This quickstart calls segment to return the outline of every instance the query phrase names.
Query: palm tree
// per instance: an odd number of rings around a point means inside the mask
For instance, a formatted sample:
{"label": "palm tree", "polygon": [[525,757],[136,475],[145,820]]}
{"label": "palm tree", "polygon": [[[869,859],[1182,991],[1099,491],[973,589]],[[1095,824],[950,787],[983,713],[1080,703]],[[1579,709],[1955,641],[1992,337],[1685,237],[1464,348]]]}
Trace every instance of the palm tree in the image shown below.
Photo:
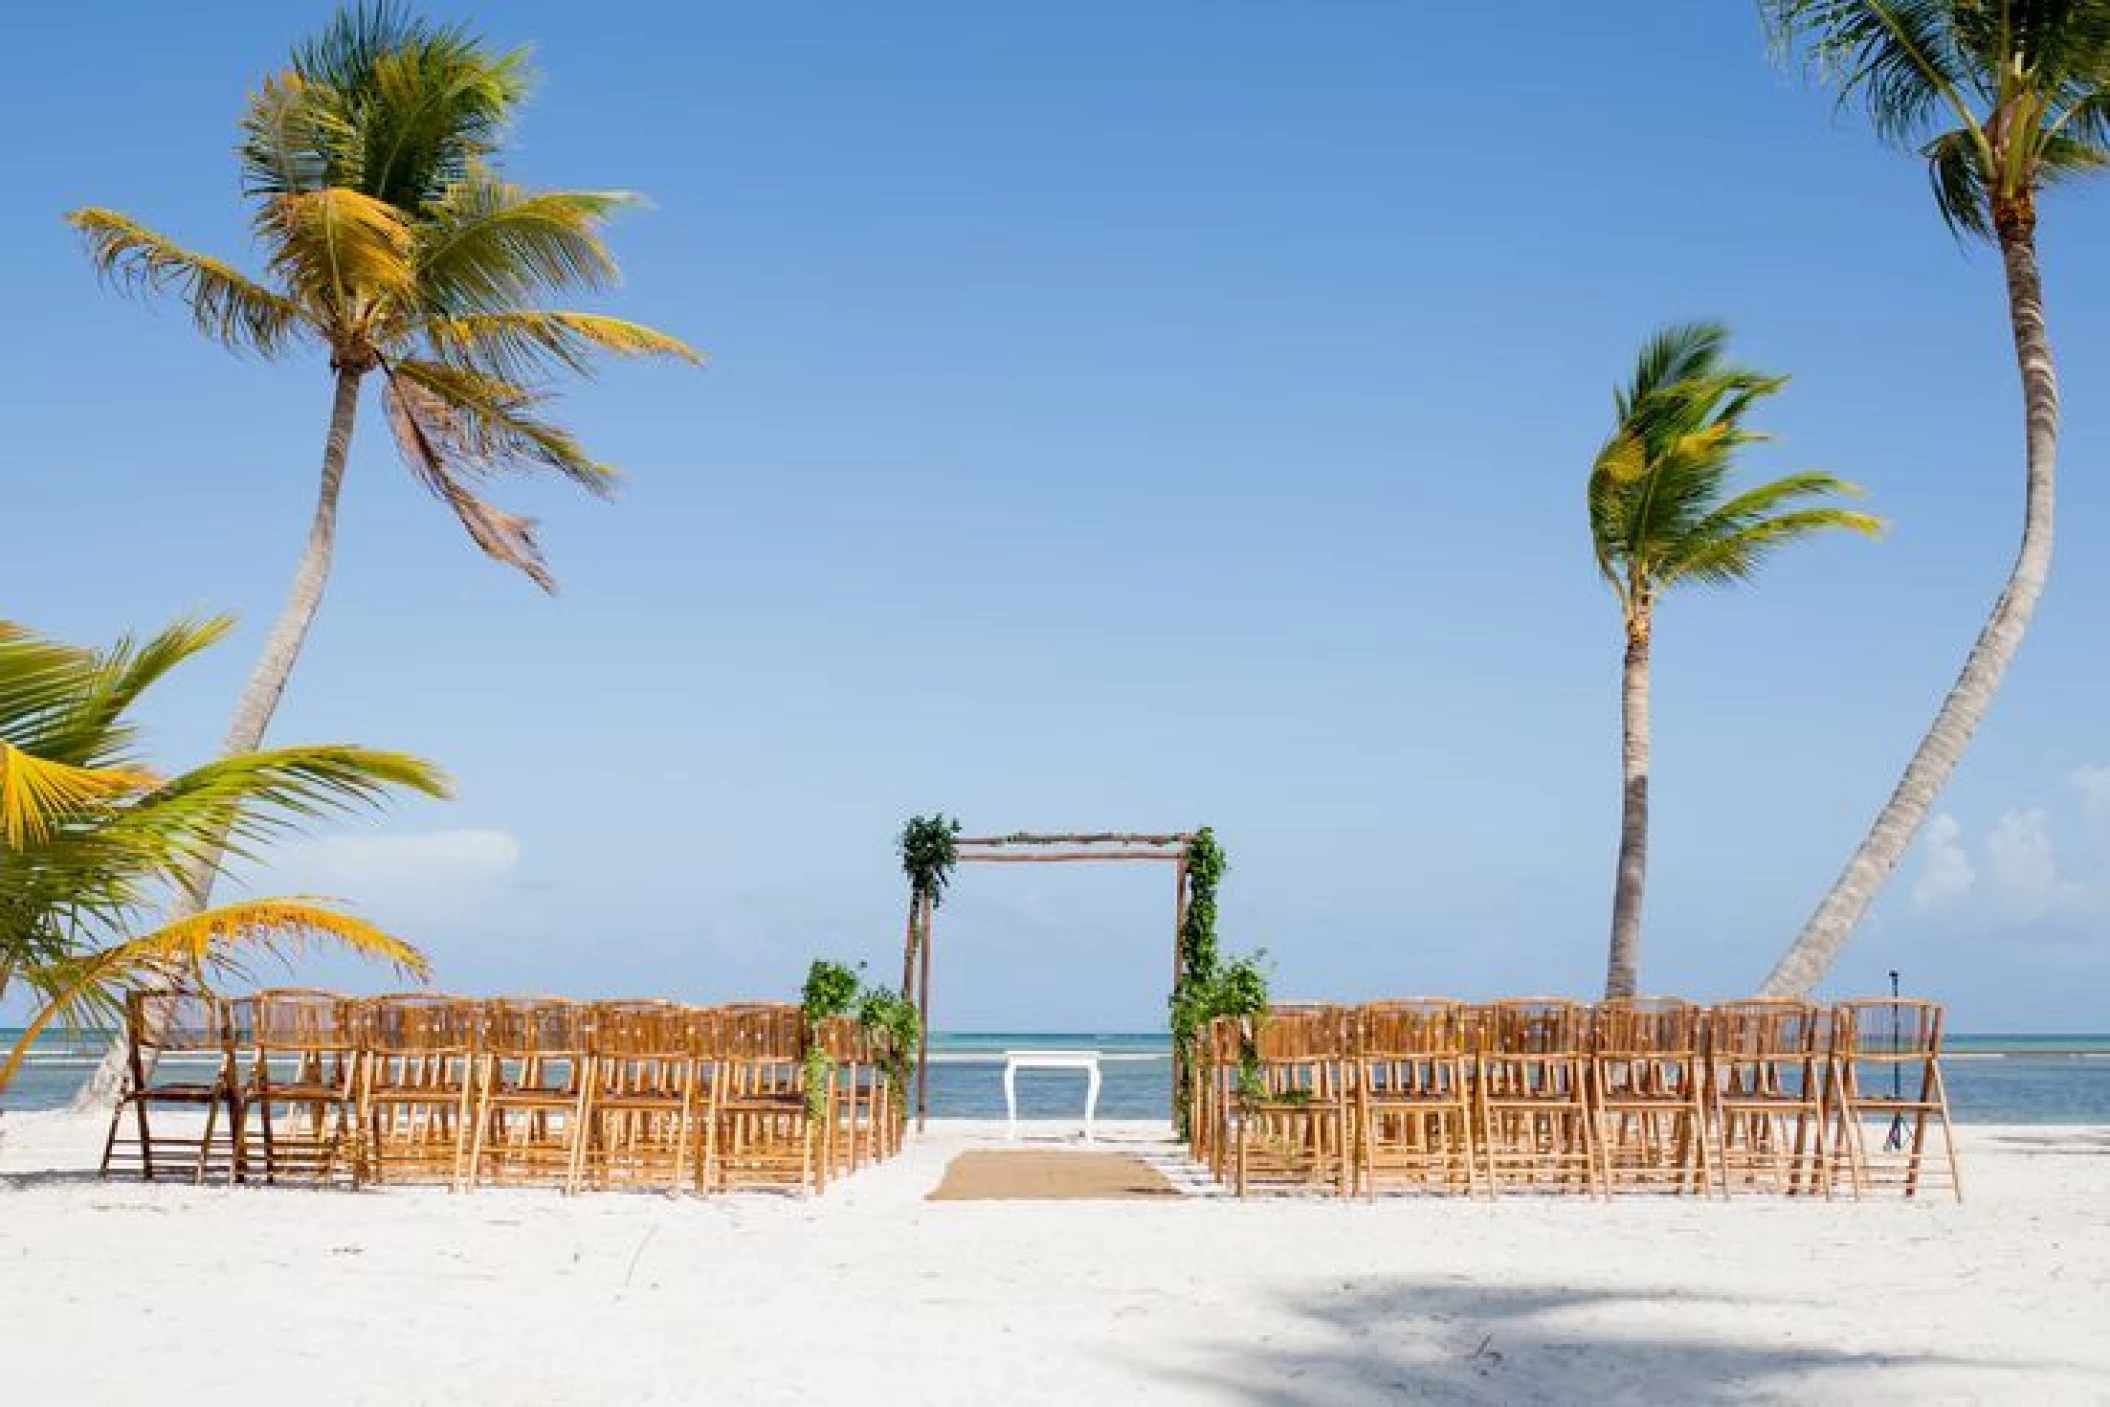
{"label": "palm tree", "polygon": [[2021,544],[2007,581],[1932,724],[1857,851],[1763,985],[1767,995],[1799,996],[1821,978],[1919,831],[1982,719],[2025,633],[2051,566],[2059,399],[2035,247],[2036,195],[2049,185],[2095,171],[2110,158],[2110,0],[1760,0],[1779,46],[1866,110],[1880,137],[1927,160],[1939,210],[1958,237],[1991,239],[2000,250],[2025,411],[2026,471]]}
{"label": "palm tree", "polygon": [[[619,270],[601,234],[607,219],[636,198],[622,192],[530,190],[503,179],[494,163],[530,78],[521,52],[495,53],[461,27],[431,27],[389,0],[339,10],[327,28],[253,94],[242,121],[241,168],[268,277],[258,282],[223,261],[186,249],[119,212],[94,206],[69,213],[101,273],[127,290],[172,294],[186,304],[201,332],[233,349],[273,356],[323,352],[335,380],[316,507],[289,596],[238,704],[223,750],[236,755],[259,747],[320,603],[333,558],[338,501],[363,384],[378,376],[385,416],[411,473],[451,509],[482,551],[553,588],[529,520],[495,508],[471,486],[506,472],[551,471],[598,495],[611,492],[617,473],[541,414],[556,374],[588,372],[596,354],[674,356],[695,362],[698,354],[676,338],[619,317],[538,307],[544,295],[612,286]],[[190,868],[179,904],[194,908],[207,902],[215,866],[208,846]]]}
{"label": "palm tree", "polygon": [[1587,508],[1596,562],[1621,607],[1625,642],[1622,705],[1622,823],[1611,925],[1606,995],[1621,998],[1636,992],[1648,832],[1649,776],[1649,664],[1655,608],[1666,590],[1688,582],[1725,585],[1747,580],[1774,549],[1828,529],[1877,533],[1879,520],[1824,501],[1860,491],[1827,473],[1801,472],[1728,496],[1727,481],[1739,448],[1767,437],[1743,423],[1752,405],[1779,390],[1786,381],[1726,362],[1727,329],[1711,323],[1667,327],[1643,347],[1630,385],[1615,392],[1616,426],[1591,467]]}
{"label": "palm tree", "polygon": [[19,980],[38,1003],[28,1028],[0,1068],[2,1090],[39,1034],[52,1023],[114,1017],[126,986],[197,983],[238,970],[252,955],[287,954],[308,942],[327,941],[422,977],[427,963],[415,948],[328,904],[280,899],[245,900],[156,923],[155,910],[202,855],[243,854],[300,822],[378,802],[392,788],[444,796],[447,783],[436,769],[412,756],[348,746],[308,746],[232,755],[172,777],[160,777],[139,759],[137,730],[127,716],[146,689],[229,630],[227,619],[180,623],[146,640],[97,651],[60,644],[0,621],[0,997]]}

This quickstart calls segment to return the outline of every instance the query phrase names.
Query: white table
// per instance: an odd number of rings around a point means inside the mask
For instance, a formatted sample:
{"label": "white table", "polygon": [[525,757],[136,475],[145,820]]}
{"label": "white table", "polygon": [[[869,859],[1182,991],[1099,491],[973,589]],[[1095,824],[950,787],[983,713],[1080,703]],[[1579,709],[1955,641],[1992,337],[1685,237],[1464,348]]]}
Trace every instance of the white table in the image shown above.
{"label": "white table", "polygon": [[1093,1143],[1094,1121],[1101,1080],[1099,1051],[1070,1049],[1066,1050],[1006,1050],[1003,1081],[1007,1112],[1007,1140],[1017,1137],[1016,1072],[1020,1069],[1084,1070],[1088,1076],[1084,1121],[1084,1142]]}

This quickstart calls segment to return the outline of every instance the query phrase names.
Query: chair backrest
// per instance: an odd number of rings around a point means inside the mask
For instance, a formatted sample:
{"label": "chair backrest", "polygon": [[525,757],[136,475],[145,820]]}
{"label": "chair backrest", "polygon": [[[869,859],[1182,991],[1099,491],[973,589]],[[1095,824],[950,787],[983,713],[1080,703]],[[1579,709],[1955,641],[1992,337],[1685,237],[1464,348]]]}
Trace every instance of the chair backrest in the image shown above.
{"label": "chair backrest", "polygon": [[1707,1021],[1709,1051],[1720,1061],[1770,1061],[1804,1059],[1822,1055],[1826,1050],[1824,1013],[1811,1003],[1790,1000],[1754,999],[1719,1003],[1709,1010]]}
{"label": "chair backrest", "polygon": [[1841,1059],[1862,1062],[1904,1061],[1917,1062],[1940,1056],[1944,1008],[1938,1003],[1918,999],[1880,998],[1843,1001],[1833,1007],[1830,1031],[1832,1053]]}
{"label": "chair backrest", "polygon": [[275,988],[257,992],[247,1003],[245,1020],[249,1040],[258,1051],[285,1053],[343,1053],[356,1049],[359,1037],[353,1020],[354,1004],[341,993],[309,988]]}
{"label": "chair backrest", "polygon": [[823,1048],[832,1059],[842,1064],[869,1065],[873,1062],[873,1049],[868,1030],[863,1023],[851,1017],[833,1017],[819,1023],[816,1035]]}
{"label": "chair backrest", "polygon": [[588,1008],[577,1002],[556,997],[492,999],[484,1005],[484,1029],[482,1049],[487,1054],[509,1057],[585,1055],[587,1047]]}
{"label": "chair backrest", "polygon": [[685,1058],[690,1054],[689,1015],[687,1009],[666,1001],[650,1000],[597,1001],[588,1009],[591,1049],[596,1056],[639,1059]]}
{"label": "chair backrest", "polygon": [[1705,1009],[1682,999],[1663,997],[1608,999],[1595,1006],[1592,1019],[1592,1047],[1599,1056],[1691,1058],[1699,1054],[1703,1044]]}
{"label": "chair backrest", "polygon": [[384,1055],[457,1055],[471,1053],[478,1045],[483,1017],[483,1002],[441,994],[420,992],[384,995],[360,1003],[359,1018],[362,1045],[373,1053]]}
{"label": "chair backrest", "polygon": [[1360,1054],[1366,1061],[1454,1055],[1462,1053],[1461,1003],[1447,999],[1417,998],[1367,1003],[1358,1009],[1355,1016]]}
{"label": "chair backrest", "polygon": [[1254,1038],[1255,1054],[1262,1065],[1345,1060],[1351,1055],[1350,1014],[1346,1008],[1302,1004],[1290,1007],[1271,1007],[1259,1021]]}
{"label": "chair backrest", "polygon": [[1481,1033],[1481,1050],[1503,1056],[1558,1057],[1577,1055],[1587,1051],[1588,1009],[1575,1002],[1558,998],[1533,997],[1498,1001],[1488,1008]]}
{"label": "chair backrest", "polygon": [[794,1004],[742,1004],[719,1009],[718,1046],[725,1059],[755,1063],[795,1063],[803,1058],[807,1035],[803,1009]]}
{"label": "chair backrest", "polygon": [[126,1035],[134,1050],[167,1053],[223,1052],[231,1038],[229,1005],[216,995],[186,990],[133,990],[126,995]]}

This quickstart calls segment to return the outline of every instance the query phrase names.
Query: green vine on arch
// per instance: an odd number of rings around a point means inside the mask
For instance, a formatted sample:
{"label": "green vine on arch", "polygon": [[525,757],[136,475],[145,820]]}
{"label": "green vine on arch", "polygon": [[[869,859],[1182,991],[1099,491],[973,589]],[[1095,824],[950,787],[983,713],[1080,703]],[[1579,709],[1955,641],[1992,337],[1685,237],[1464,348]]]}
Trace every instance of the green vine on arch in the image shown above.
{"label": "green vine on arch", "polygon": [[[1217,1016],[1228,1015],[1251,1019],[1265,1012],[1269,998],[1261,953],[1224,963],[1217,936],[1218,888],[1229,864],[1211,828],[1203,827],[1188,842],[1185,853],[1187,896],[1178,938],[1179,976],[1169,1006],[1177,1070],[1194,1070],[1199,1036]],[[1189,1129],[1190,1089],[1184,1080],[1177,1080],[1173,1092],[1175,1126],[1184,1137]],[[1250,1064],[1252,1054],[1248,1040],[1241,1064]]]}

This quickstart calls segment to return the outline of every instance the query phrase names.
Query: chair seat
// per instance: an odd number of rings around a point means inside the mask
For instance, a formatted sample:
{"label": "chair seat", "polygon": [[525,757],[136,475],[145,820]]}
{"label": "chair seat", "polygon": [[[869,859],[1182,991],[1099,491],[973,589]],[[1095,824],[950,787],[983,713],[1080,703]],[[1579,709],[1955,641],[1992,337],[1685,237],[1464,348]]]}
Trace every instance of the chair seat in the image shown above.
{"label": "chair seat", "polygon": [[127,1092],[123,1098],[130,1100],[177,1102],[210,1102],[223,1097],[230,1089],[223,1084],[174,1083],[158,1085]]}

